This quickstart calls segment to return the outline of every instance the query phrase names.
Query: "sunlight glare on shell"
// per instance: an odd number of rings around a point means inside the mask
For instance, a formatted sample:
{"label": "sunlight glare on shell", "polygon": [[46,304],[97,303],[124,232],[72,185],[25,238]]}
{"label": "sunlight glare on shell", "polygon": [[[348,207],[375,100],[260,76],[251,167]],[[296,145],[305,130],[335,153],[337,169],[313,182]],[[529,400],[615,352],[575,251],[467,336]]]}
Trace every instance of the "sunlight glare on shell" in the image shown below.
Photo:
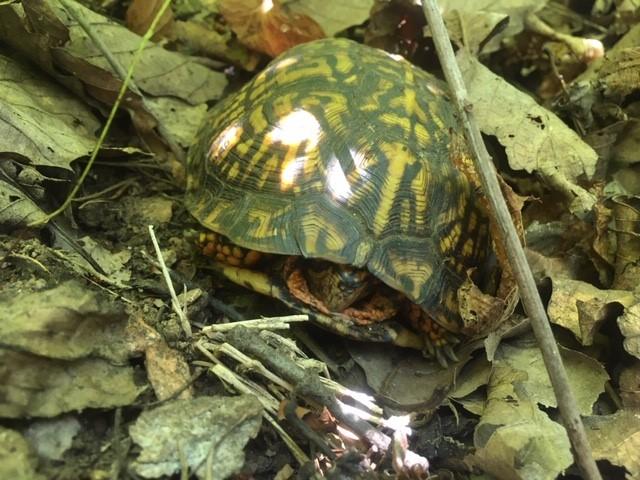
{"label": "sunlight glare on shell", "polygon": [[390,53],[388,52],[383,52],[385,53],[392,59],[396,61],[403,61],[404,59],[404,57],[402,55]]}
{"label": "sunlight glare on shell", "polygon": [[306,150],[318,144],[321,132],[321,126],[314,116],[310,113],[304,110],[294,110],[282,118],[268,135],[267,137],[270,142],[277,142],[289,146],[296,146],[306,141]]}
{"label": "sunlight glare on shell", "polygon": [[367,164],[367,153],[361,150],[349,149],[349,152],[354,163],[355,168],[360,177],[367,179],[369,173],[366,168]]}
{"label": "sunlight glare on shell", "polygon": [[223,129],[223,131],[213,141],[209,150],[209,158],[215,159],[222,156],[238,142],[242,133],[242,127],[235,123]]}
{"label": "sunlight glare on shell", "polygon": [[285,58],[276,62],[271,64],[260,72],[257,77],[259,81],[263,81],[268,75],[279,70],[289,67],[295,64],[299,61],[299,56],[294,56]]}
{"label": "sunlight glare on shell", "polygon": [[263,0],[261,6],[261,10],[263,14],[265,14],[272,10],[274,5],[272,0]]}
{"label": "sunlight glare on shell", "polygon": [[308,156],[302,156],[300,157],[296,157],[290,160],[286,161],[282,169],[281,176],[281,189],[286,190],[292,187],[294,183],[296,177],[303,169]]}
{"label": "sunlight glare on shell", "polygon": [[281,60],[271,66],[270,69],[275,71],[280,70],[293,65],[297,63],[299,61],[299,57],[295,56],[297,57],[289,57]]}
{"label": "sunlight glare on shell", "polygon": [[327,172],[327,188],[336,199],[344,201],[348,199],[352,194],[350,186],[338,159],[334,156],[329,164]]}

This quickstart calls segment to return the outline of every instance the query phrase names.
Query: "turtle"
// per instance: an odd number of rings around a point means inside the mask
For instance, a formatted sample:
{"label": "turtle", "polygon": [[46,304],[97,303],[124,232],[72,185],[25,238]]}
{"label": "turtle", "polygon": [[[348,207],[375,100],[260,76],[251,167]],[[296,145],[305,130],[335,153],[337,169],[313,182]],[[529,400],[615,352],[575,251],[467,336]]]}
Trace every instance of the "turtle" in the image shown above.
{"label": "turtle", "polygon": [[479,266],[487,256],[488,222],[478,203],[478,193],[468,178],[455,165],[469,156],[445,83],[399,56],[346,39],[329,38],[298,45],[281,55],[235,93],[213,106],[188,153],[186,207],[207,232],[200,239],[205,251],[216,258],[217,269],[233,282],[277,298],[311,315],[311,319],[330,330],[361,340],[384,341],[421,348],[442,358],[442,351],[455,358],[451,348],[462,329],[456,293],[471,270]]}

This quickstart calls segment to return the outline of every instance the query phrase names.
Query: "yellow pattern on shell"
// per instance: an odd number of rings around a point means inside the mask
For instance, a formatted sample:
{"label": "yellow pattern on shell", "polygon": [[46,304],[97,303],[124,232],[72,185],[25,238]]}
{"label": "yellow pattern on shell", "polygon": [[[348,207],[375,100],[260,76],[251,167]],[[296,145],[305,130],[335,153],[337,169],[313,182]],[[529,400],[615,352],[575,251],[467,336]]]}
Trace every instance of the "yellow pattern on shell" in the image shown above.
{"label": "yellow pattern on shell", "polygon": [[379,145],[381,150],[389,161],[386,178],[383,179],[380,188],[380,200],[377,212],[374,221],[374,233],[381,235],[389,221],[392,208],[402,181],[404,171],[407,165],[413,162],[413,156],[408,150],[406,146],[398,142],[399,143],[384,144]]}
{"label": "yellow pattern on shell", "polygon": [[354,65],[353,61],[348,55],[339,53],[335,55],[336,69],[339,72],[343,74],[347,74],[353,69]]}
{"label": "yellow pattern on shell", "polygon": [[472,198],[473,191],[465,177],[454,167],[454,157],[461,154],[456,146],[458,125],[441,81],[403,60],[398,61],[383,52],[342,39],[328,39],[297,46],[277,59],[240,90],[215,106],[188,157],[186,205],[205,227],[226,236],[241,247],[278,254],[299,255],[365,267],[386,284],[408,296],[448,330],[457,329],[456,290],[464,279],[464,272],[481,258],[486,234],[485,221]]}

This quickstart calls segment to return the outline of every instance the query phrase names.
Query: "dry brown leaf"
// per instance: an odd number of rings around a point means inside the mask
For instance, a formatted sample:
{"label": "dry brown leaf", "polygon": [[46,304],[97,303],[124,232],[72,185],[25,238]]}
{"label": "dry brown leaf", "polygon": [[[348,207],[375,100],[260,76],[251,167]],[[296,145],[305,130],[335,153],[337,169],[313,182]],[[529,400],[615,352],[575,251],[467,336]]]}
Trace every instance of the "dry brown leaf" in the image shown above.
{"label": "dry brown leaf", "polygon": [[[163,0],[134,0],[129,6],[126,13],[125,19],[127,27],[132,31],[140,35],[144,35],[151,25],[154,18],[164,2]],[[170,7],[166,9],[158,23],[153,38],[154,39],[165,37],[169,34],[173,26],[174,20],[173,13]]]}
{"label": "dry brown leaf", "polygon": [[617,246],[615,259],[614,288],[626,290],[637,290],[640,283],[640,197],[620,196],[613,199],[613,216],[615,223],[616,242]]}
{"label": "dry brown leaf", "polygon": [[100,292],[89,289],[80,281],[66,281],[52,288],[34,291],[12,292],[3,293],[0,297],[0,309],[6,316],[0,324],[0,343],[3,347],[31,353],[43,358],[59,359],[68,361],[89,358],[103,358],[115,364],[123,364],[136,353],[124,348],[128,318],[121,305],[114,302]]}
{"label": "dry brown leaf", "polygon": [[549,257],[544,255],[537,251],[527,247],[525,250],[528,262],[532,270],[534,277],[537,281],[541,280],[547,277],[555,278],[558,277],[575,278],[579,275],[573,264],[560,257]]}
{"label": "dry brown leaf", "polygon": [[627,479],[637,479],[640,475],[640,415],[637,411],[629,410],[621,410],[612,415],[583,417],[589,442],[592,447],[594,458],[598,460],[606,460],[614,464],[625,468],[628,473]]}
{"label": "dry brown leaf", "polygon": [[203,396],[193,399],[169,401],[154,409],[145,410],[129,428],[130,437],[141,447],[138,457],[131,464],[131,468],[139,475],[145,478],[157,478],[165,476],[171,476],[187,469],[195,474],[196,478],[228,479],[244,465],[244,448],[249,439],[255,437],[260,429],[263,411],[263,407],[257,397],[248,395],[220,397]]}
{"label": "dry brown leaf", "polygon": [[335,1],[319,0],[282,0],[282,4],[286,6],[291,12],[307,16],[319,24],[327,36],[333,37],[351,27],[363,24],[369,17],[370,11],[376,0],[351,0],[347,1],[339,0]]}
{"label": "dry brown leaf", "polygon": [[144,388],[136,385],[133,368],[129,366],[118,366],[101,358],[87,357],[74,360],[60,360],[48,358],[19,351],[0,348],[0,375],[3,381],[0,385],[0,416],[12,418],[35,417],[53,417],[65,412],[90,408],[111,408],[133,404]]}
{"label": "dry brown leaf", "polygon": [[[171,41],[178,51],[186,51],[230,63],[248,71],[254,71],[262,59],[260,54],[247,48],[236,39],[230,30],[221,27],[218,12],[215,4],[205,4],[199,6],[196,14],[177,20],[171,10],[167,10],[160,21],[160,25],[152,39],[164,38]],[[148,29],[162,1],[135,0],[128,9],[126,19],[128,28],[141,35]]]}
{"label": "dry brown leaf", "polygon": [[[487,391],[487,397],[480,421],[474,433],[474,442],[476,450],[473,456],[465,459],[498,478],[519,479],[535,478],[539,479],[552,480],[572,463],[569,440],[563,427],[554,421],[538,407],[527,391],[528,374],[525,369],[518,369],[504,362],[498,362],[493,365]],[[538,365],[543,362],[539,358]]]}
{"label": "dry brown leaf", "polygon": [[185,388],[190,382],[190,376],[189,367],[184,357],[180,352],[169,347],[162,339],[153,344],[146,349],[145,364],[147,371],[147,375],[158,400],[165,400],[172,397],[178,392],[181,392],[176,398],[185,399],[190,398],[194,395],[191,387]]}
{"label": "dry brown leaf", "polygon": [[498,31],[503,32],[503,26],[511,24],[509,16],[503,12],[479,11],[474,3],[469,3],[470,10],[461,10],[457,9],[446,12],[444,19],[446,26],[452,40],[458,44],[464,46],[474,53],[479,52],[493,33]]}
{"label": "dry brown leaf", "polygon": [[548,313],[550,321],[571,331],[583,345],[592,345],[595,334],[603,322],[620,314],[620,306],[627,308],[633,305],[638,299],[630,292],[618,290],[601,290],[585,282],[563,278],[553,279],[553,291],[548,307]]}
{"label": "dry brown leaf", "polygon": [[596,198],[578,183],[582,179],[591,179],[594,175],[598,158],[596,152],[559,118],[555,114],[539,105],[533,98],[508,84],[505,80],[491,72],[465,49],[461,49],[457,56],[469,94],[469,100],[473,105],[475,116],[483,133],[495,136],[505,148],[511,168],[537,174],[551,187],[565,196],[570,202],[570,211],[580,218],[590,214]]}
{"label": "dry brown leaf", "polygon": [[624,406],[630,409],[640,409],[640,363],[637,362],[625,368],[620,375],[618,380],[620,391],[620,396]]}
{"label": "dry brown leaf", "polygon": [[[543,8],[549,0],[482,0],[471,2],[467,0],[442,0],[438,2],[448,27],[456,14],[460,19],[460,23],[464,25],[464,35],[461,35],[467,48],[474,49],[485,39],[473,34],[484,31],[490,32],[492,25],[508,16],[508,22],[498,35],[491,39],[482,49],[484,53],[490,53],[501,49],[503,40],[516,35],[524,30],[526,16]],[[482,24],[487,24],[483,29]]]}
{"label": "dry brown leaf", "polygon": [[[50,167],[53,172],[59,169],[71,171],[70,164],[80,157],[88,155],[94,147],[96,140],[96,133],[100,124],[91,108],[65,89],[53,82],[41,71],[28,64],[0,55],[0,103],[2,107],[0,111],[0,151],[21,159],[21,163],[29,163],[37,167]],[[33,181],[28,184],[35,185],[43,182]]]}
{"label": "dry brown leaf", "polygon": [[44,480],[48,477],[37,472],[39,461],[33,443],[25,439],[20,432],[3,427],[0,427],[0,478],[10,478],[16,480]]}
{"label": "dry brown leaf", "polygon": [[[431,359],[425,358],[421,352],[402,349],[391,349],[387,346],[382,344],[367,344],[360,342],[350,342],[348,348],[352,358],[365,373],[367,383],[372,390],[392,404],[401,409],[414,409],[416,405],[420,405],[421,411],[436,408],[444,402],[447,394],[455,383],[456,374],[469,359],[469,351],[458,349],[455,354],[462,360],[448,368],[443,368]],[[416,382],[416,372],[420,372],[420,382]]]}
{"label": "dry brown leaf", "polygon": [[195,20],[187,21],[176,21],[172,32],[176,40],[185,44],[187,48],[201,55],[223,60],[234,65],[236,65],[247,71],[252,71],[256,69],[262,58],[262,55],[249,49],[240,43],[236,38],[232,38],[231,32],[220,33],[206,25]]}
{"label": "dry brown leaf", "polygon": [[609,226],[612,219],[612,210],[609,208],[599,199],[594,206],[594,222],[595,232],[592,243],[593,251],[592,257],[594,265],[598,271],[602,285],[611,285],[611,281],[613,267],[615,260],[615,236],[610,230]]}
{"label": "dry brown leaf", "polygon": [[599,77],[600,87],[605,97],[622,98],[638,90],[640,83],[640,47],[617,50],[612,54],[606,56],[599,72]]}
{"label": "dry brown leaf", "polygon": [[640,303],[636,303],[636,304],[626,308],[624,313],[618,318],[618,326],[625,339],[623,344],[626,351],[637,358],[640,358]]}
{"label": "dry brown leaf", "polygon": [[223,0],[218,3],[220,11],[241,42],[252,49],[274,57],[296,45],[317,39],[325,37],[324,31],[314,20],[305,15],[291,13],[283,7],[278,0]]}
{"label": "dry brown leaf", "polygon": [[[625,124],[625,128],[620,132],[615,133],[619,133],[614,147],[613,148],[613,158],[617,163],[621,163],[629,165],[637,165],[640,160],[640,123],[634,119]],[[639,192],[630,190],[630,193],[638,194]],[[636,189],[640,184],[636,183],[635,184]]]}
{"label": "dry brown leaf", "polygon": [[469,275],[463,284],[457,291],[460,313],[463,323],[462,331],[465,335],[474,336],[481,334],[485,335],[493,330],[507,317],[512,313],[513,309],[507,309],[506,303],[503,299],[483,293],[473,282]]}

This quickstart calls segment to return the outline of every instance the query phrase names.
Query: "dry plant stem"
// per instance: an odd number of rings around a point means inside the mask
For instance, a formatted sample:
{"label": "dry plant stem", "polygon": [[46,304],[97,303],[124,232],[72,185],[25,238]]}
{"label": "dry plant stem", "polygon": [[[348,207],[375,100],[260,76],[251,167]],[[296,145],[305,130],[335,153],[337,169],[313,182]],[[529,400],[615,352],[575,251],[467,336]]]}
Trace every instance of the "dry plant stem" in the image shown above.
{"label": "dry plant stem", "polygon": [[310,427],[303,419],[298,416],[297,411],[299,407],[295,397],[293,397],[284,405],[284,415],[290,425],[294,427],[300,433],[304,436],[311,445],[315,445],[318,451],[322,453],[331,463],[335,463],[336,457],[327,441],[323,437],[322,435]]}
{"label": "dry plant stem", "polygon": [[174,289],[169,272],[164,261],[159,245],[155,236],[154,230],[152,225],[148,225],[150,235],[165,282],[170,293],[172,306],[180,321],[183,330],[188,339],[192,336],[191,326],[181,306]]}
{"label": "dry plant stem", "polygon": [[272,330],[279,329],[289,329],[289,323],[294,322],[303,322],[308,321],[308,315],[304,314],[299,314],[297,315],[293,315],[277,317],[272,317],[240,321],[221,324],[210,325],[202,328],[202,333],[213,332],[225,332],[239,326],[256,329],[268,329]]}
{"label": "dry plant stem", "polygon": [[274,430],[278,433],[300,465],[304,465],[308,463],[310,459],[307,455],[302,449],[287,433],[281,426],[279,422],[274,419],[271,415],[265,414],[264,417],[270,424]]}
{"label": "dry plant stem", "polygon": [[128,187],[135,184],[136,180],[133,178],[129,178],[119,182],[115,183],[100,191],[95,192],[87,195],[75,197],[74,200],[76,202],[86,202],[78,208],[81,209],[92,200],[101,200],[107,194],[115,190],[115,193],[107,199],[112,200],[118,198],[123,191]]}
{"label": "dry plant stem", "polygon": [[466,89],[446,30],[435,0],[423,0],[423,8],[432,32],[436,48],[444,74],[449,85],[467,137],[482,184],[500,228],[510,262],[519,287],[521,298],[526,311],[531,319],[533,330],[538,341],[564,423],[573,447],[576,461],[586,480],[600,480],[601,476],[595,463],[575,399],[573,395],[563,363],[533,277],[498,183],[496,173],[467,99]]}
{"label": "dry plant stem", "polygon": [[274,332],[267,329],[260,330],[260,336],[264,341],[273,346],[277,348],[284,348],[288,350],[297,357],[307,359],[308,357],[304,351],[300,349],[294,340],[284,337]]}
{"label": "dry plant stem", "polygon": [[113,461],[111,465],[110,479],[117,480],[120,476],[126,456],[121,440],[122,433],[122,408],[119,407],[115,409],[112,442],[112,447],[115,453]]}

